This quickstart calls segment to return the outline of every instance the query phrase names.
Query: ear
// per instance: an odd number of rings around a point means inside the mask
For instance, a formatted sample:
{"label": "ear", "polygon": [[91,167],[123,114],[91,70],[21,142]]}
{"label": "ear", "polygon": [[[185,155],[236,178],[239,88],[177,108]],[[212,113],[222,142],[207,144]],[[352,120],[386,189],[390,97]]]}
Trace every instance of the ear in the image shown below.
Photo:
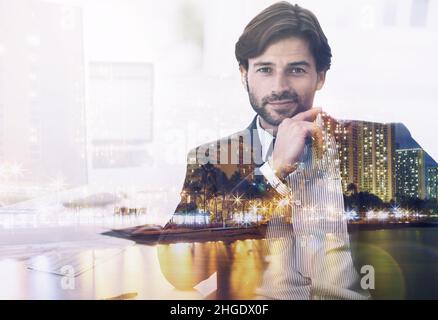
{"label": "ear", "polygon": [[316,90],[321,90],[323,87],[325,82],[326,76],[326,71],[321,71],[317,73],[317,85]]}
{"label": "ear", "polygon": [[239,67],[241,78],[241,82],[246,92],[247,90],[248,92],[248,87],[247,78],[248,72],[241,64]]}

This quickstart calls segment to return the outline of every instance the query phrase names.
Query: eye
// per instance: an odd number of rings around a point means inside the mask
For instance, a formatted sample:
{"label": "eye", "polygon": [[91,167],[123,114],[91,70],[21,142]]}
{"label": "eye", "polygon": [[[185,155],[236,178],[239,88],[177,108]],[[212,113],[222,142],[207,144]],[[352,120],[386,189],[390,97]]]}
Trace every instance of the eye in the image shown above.
{"label": "eye", "polygon": [[269,73],[272,72],[272,68],[268,67],[262,67],[258,69],[257,68],[257,72],[265,73]]}
{"label": "eye", "polygon": [[290,74],[302,74],[306,73],[306,70],[300,67],[295,67],[291,68],[288,70]]}

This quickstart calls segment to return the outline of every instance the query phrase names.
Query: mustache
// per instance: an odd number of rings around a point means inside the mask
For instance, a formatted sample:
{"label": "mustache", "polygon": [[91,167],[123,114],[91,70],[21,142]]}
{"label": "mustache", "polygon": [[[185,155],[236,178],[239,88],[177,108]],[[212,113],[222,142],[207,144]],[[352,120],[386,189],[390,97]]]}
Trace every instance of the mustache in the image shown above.
{"label": "mustache", "polygon": [[291,101],[295,103],[298,103],[300,99],[298,95],[294,92],[285,91],[280,94],[278,94],[274,93],[269,96],[262,99],[262,105],[264,106],[269,103],[285,101]]}

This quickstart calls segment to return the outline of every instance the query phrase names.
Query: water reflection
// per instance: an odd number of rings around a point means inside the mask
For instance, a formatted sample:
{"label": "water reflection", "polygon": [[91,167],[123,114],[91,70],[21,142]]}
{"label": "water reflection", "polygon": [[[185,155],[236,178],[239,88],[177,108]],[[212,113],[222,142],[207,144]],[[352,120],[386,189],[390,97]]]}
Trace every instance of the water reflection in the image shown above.
{"label": "water reflection", "polygon": [[198,284],[210,277],[213,273],[217,272],[217,290],[210,298],[225,299],[250,299],[254,297],[255,288],[259,285],[264,269],[264,258],[266,254],[264,240],[241,240],[230,243],[226,243],[221,241],[216,242],[198,243],[182,243],[157,246],[158,254],[161,270],[168,281],[177,288],[181,290],[190,290]]}
{"label": "water reflection", "polygon": [[[355,267],[359,270],[365,265],[372,265],[375,270],[375,289],[370,291],[373,299],[397,299],[438,298],[438,251],[436,247],[438,233],[436,228],[425,228],[423,229],[412,229],[369,231],[360,232],[352,235],[351,247],[353,254]],[[255,297],[255,290],[260,285],[261,279],[266,268],[267,248],[265,240],[246,240],[233,242],[184,243],[169,245],[161,245],[157,246],[160,268],[167,280],[179,290],[190,290],[200,282],[210,277],[213,273],[217,272],[216,292],[206,298],[227,299],[251,299]]]}

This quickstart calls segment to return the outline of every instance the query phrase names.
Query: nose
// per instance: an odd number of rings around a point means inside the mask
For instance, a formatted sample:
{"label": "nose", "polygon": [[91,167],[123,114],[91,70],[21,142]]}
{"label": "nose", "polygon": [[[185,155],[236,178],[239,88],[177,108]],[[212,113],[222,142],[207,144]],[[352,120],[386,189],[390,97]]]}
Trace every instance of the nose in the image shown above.
{"label": "nose", "polygon": [[276,75],[274,81],[272,91],[278,94],[280,94],[286,91],[290,91],[291,87],[290,86],[289,80],[284,74],[280,73]]}

